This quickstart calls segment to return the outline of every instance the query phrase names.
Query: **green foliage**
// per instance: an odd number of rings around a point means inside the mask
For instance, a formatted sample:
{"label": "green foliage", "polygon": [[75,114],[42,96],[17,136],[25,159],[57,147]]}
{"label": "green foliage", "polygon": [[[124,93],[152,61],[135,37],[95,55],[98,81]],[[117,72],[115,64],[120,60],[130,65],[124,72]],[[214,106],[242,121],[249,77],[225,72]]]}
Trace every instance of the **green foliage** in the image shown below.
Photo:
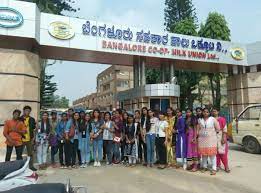
{"label": "green foliage", "polygon": [[54,14],[63,15],[62,13],[63,11],[76,12],[77,10],[72,7],[72,4],[76,2],[69,0],[21,0],[24,1],[36,3],[41,12],[50,13]]}
{"label": "green foliage", "polygon": [[164,17],[165,21],[164,25],[165,25],[167,30],[169,31],[173,31],[177,23],[178,22],[185,19],[189,18],[192,19],[194,24],[198,23],[197,22],[197,18],[194,5],[193,6],[192,0],[165,0],[165,6],[166,6],[164,10]]}
{"label": "green foliage", "polygon": [[199,35],[197,33],[197,28],[194,22],[191,18],[187,18],[185,19],[180,21],[176,23],[176,25],[174,29],[173,28],[173,32],[180,34],[191,35],[191,36],[195,36]]}
{"label": "green foliage", "polygon": [[160,82],[161,78],[161,73],[159,69],[150,68],[146,68],[146,72],[145,70],[146,76],[146,84],[156,84]]}
{"label": "green foliage", "polygon": [[64,97],[61,97],[57,95],[56,96],[55,94],[54,99],[52,106],[54,108],[69,108],[69,99],[67,99],[67,98],[63,96]]}
{"label": "green foliage", "polygon": [[201,24],[199,32],[199,36],[209,38],[221,40],[230,41],[230,30],[224,16],[216,12],[210,12],[207,19],[205,24]]}
{"label": "green foliage", "polygon": [[47,60],[42,60],[41,63],[41,67],[40,84],[40,108],[43,108],[52,107],[52,105],[54,101],[54,93],[57,89],[57,84],[53,82],[52,81],[52,77],[53,79],[54,75],[47,75],[46,72],[46,68],[49,66],[53,65],[55,63],[47,63]]}
{"label": "green foliage", "polygon": [[[224,16],[216,12],[211,12],[209,14],[205,24],[201,24],[199,32],[199,36],[203,37],[221,40],[230,41],[230,30]],[[209,84],[210,84],[212,95],[213,105],[219,108],[221,107],[221,81],[224,76],[222,73],[218,73],[212,74],[214,73],[208,73]]]}

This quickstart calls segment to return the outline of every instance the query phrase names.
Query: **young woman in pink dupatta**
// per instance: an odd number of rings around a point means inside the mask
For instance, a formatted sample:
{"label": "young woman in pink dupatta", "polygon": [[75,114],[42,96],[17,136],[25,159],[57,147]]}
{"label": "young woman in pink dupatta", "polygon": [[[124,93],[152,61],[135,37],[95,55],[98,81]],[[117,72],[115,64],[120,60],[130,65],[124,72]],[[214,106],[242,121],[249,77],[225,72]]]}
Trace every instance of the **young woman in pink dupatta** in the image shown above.
{"label": "young woman in pink dupatta", "polygon": [[220,131],[218,135],[218,151],[216,156],[217,162],[217,169],[219,170],[221,167],[221,162],[223,163],[226,172],[229,173],[230,171],[228,164],[228,149],[227,134],[227,130],[226,119],[223,117],[219,116],[219,111],[217,108],[213,108],[212,111],[213,116],[215,117],[218,122],[220,126]]}

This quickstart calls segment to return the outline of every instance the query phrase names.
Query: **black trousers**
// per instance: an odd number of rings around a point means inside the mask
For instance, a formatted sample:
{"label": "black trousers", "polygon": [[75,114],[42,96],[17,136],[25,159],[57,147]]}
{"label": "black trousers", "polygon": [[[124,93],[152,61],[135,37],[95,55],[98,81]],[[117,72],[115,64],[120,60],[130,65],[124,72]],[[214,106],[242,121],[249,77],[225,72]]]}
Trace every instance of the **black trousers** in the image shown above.
{"label": "black trousers", "polygon": [[[15,146],[16,154],[16,160],[20,160],[24,159],[22,157],[23,148],[23,145],[19,146]],[[8,146],[7,144],[6,150],[6,154],[5,161],[10,161],[12,152],[14,146]]]}
{"label": "black trousers", "polygon": [[74,141],[72,147],[72,165],[76,165],[76,155],[78,158],[79,165],[81,165],[81,153],[79,149],[79,141],[78,139],[74,139]]}
{"label": "black trousers", "polygon": [[162,165],[166,164],[166,160],[167,156],[166,151],[166,147],[164,143],[165,141],[165,137],[157,137],[156,140],[156,144],[158,151],[159,160],[159,164],[163,164]]}
{"label": "black trousers", "polygon": [[64,139],[62,144],[60,140],[58,143],[59,155],[59,161],[61,166],[65,165],[64,164],[64,152],[67,152],[63,150],[65,150],[65,143]]}
{"label": "black trousers", "polygon": [[72,164],[72,152],[73,144],[70,140],[66,140],[65,145],[64,143],[65,158],[65,163],[67,167],[71,166]]}
{"label": "black trousers", "polygon": [[127,160],[127,157],[124,155],[125,153],[126,140],[124,139],[121,143],[121,161],[123,161]]}
{"label": "black trousers", "polygon": [[146,143],[143,143],[145,142],[141,139],[139,139],[138,150],[138,158],[142,161],[143,160],[142,157],[144,157],[144,162],[147,163],[147,150]]}

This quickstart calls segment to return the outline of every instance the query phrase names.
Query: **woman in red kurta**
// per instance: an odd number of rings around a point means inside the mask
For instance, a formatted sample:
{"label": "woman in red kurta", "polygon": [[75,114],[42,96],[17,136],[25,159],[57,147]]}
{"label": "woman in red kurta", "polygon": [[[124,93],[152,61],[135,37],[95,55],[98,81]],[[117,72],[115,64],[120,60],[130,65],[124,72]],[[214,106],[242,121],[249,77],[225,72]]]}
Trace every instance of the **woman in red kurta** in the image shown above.
{"label": "woman in red kurta", "polygon": [[227,134],[227,130],[226,119],[223,117],[219,116],[219,111],[217,108],[213,108],[212,112],[213,116],[217,119],[218,122],[220,127],[220,131],[218,135],[218,151],[216,156],[217,162],[217,169],[220,169],[221,167],[221,162],[222,162],[225,168],[225,170],[228,174],[230,172],[228,164],[228,149]]}

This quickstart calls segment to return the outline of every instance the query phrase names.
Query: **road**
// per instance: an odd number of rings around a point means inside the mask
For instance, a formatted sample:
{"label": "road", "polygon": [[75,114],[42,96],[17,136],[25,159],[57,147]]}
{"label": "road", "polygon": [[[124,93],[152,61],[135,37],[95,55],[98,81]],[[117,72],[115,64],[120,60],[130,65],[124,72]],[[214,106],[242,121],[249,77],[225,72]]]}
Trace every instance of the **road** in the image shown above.
{"label": "road", "polygon": [[231,173],[227,174],[222,171],[215,176],[210,176],[209,173],[200,173],[202,172],[192,173],[179,169],[173,169],[159,170],[155,168],[150,169],[140,166],[133,168],[128,168],[121,166],[103,166],[99,168],[90,167],[83,169],[66,170],[49,168],[48,170],[40,172],[40,183],[49,182],[65,182],[68,177],[69,177],[74,185],[85,185],[88,189],[88,193],[117,193],[121,192],[128,193],[161,193],[159,192],[196,193],[209,192],[216,193],[223,192],[230,193],[234,192],[236,193],[243,192],[241,193],[261,192],[260,174],[261,170],[261,155],[255,155],[244,153],[239,146],[232,145],[230,148],[229,160],[230,160]]}

